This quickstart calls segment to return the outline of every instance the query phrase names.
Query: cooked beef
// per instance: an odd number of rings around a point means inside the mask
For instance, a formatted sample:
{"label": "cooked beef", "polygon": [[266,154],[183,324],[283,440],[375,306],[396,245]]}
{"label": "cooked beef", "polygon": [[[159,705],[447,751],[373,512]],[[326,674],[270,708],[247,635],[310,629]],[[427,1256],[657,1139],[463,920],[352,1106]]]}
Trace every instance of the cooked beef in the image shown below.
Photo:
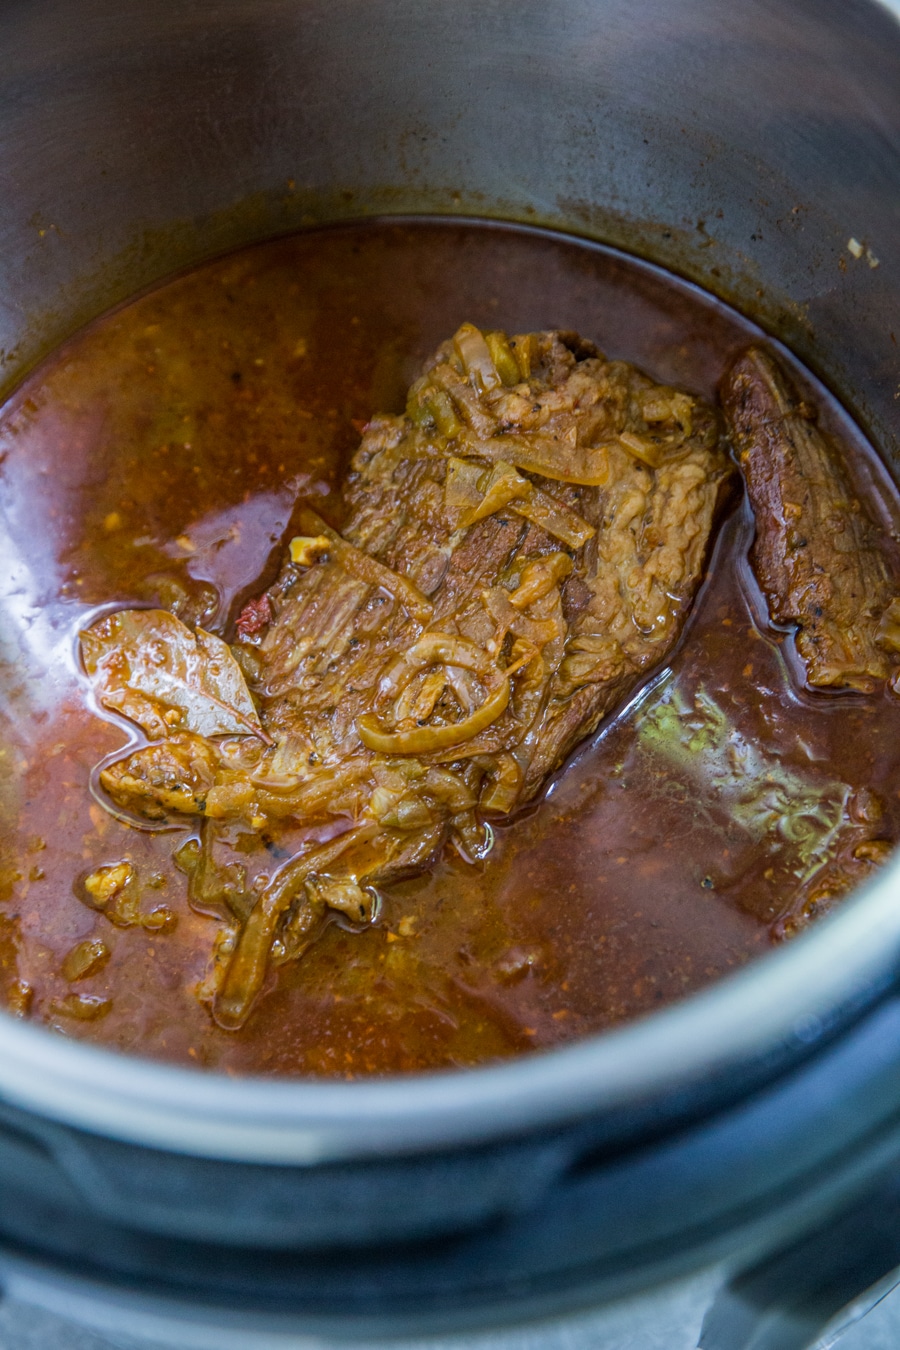
{"label": "cooked beef", "polygon": [[801,401],[787,376],[768,353],[754,346],[737,360],[722,383],[722,399],[757,524],[751,562],[775,623],[796,626],[796,646],[810,686],[847,688],[871,692],[893,675],[900,649],[900,589],[890,567],[885,537],[852,484],[838,446],[816,424],[816,412]]}
{"label": "cooked beef", "polygon": [[[153,742],[102,770],[101,785],[119,806],[160,820],[174,811],[201,817],[203,833],[178,853],[196,907],[234,914],[239,931],[215,1000],[215,1015],[224,1027],[240,1026],[261,986],[269,960],[297,956],[313,940],[329,910],[361,923],[372,919],[379,885],[424,868],[449,838],[472,862],[487,856],[491,843],[490,818],[507,815],[532,795],[575,745],[662,663],[679,635],[701,577],[719,500],[730,473],[711,408],[602,355],[576,335],[549,331],[510,338],[465,325],[432,358],[410,392],[405,416],[377,416],[367,428],[344,485],[346,521],[340,535],[306,506],[277,582],[244,612],[232,652],[200,630],[173,639],[173,616],[150,610],[107,617],[82,637],[85,662],[101,702],[139,723]],[[216,868],[215,833],[237,823],[264,838],[281,825],[318,827],[253,895],[239,867]],[[235,691],[235,657],[253,697]],[[217,680],[231,692],[216,700]]]}

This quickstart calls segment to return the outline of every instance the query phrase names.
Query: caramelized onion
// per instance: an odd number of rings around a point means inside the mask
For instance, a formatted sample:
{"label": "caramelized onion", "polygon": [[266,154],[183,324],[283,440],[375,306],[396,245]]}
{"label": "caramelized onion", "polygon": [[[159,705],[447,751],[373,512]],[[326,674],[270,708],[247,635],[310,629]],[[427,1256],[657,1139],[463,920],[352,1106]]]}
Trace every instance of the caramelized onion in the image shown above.
{"label": "caramelized onion", "polygon": [[301,513],[301,524],[309,529],[309,537],[300,537],[290,543],[293,557],[294,544],[319,546],[319,540],[326,540],[329,551],[346,571],[356,579],[384,590],[398,601],[410,616],[425,624],[433,615],[433,607],[426,597],[412,581],[382,564],[369,554],[356,548],[345,540],[312,510],[305,506]]}
{"label": "caramelized onion", "polygon": [[510,434],[483,438],[463,431],[458,441],[459,447],[470,454],[490,459],[507,461],[517,467],[553,480],[588,486],[604,486],[609,480],[608,449],[604,446],[589,447],[572,445],[569,441],[541,433]]}
{"label": "caramelized onion", "polygon": [[487,768],[486,782],[482,792],[480,804],[483,810],[507,813],[511,810],[517,800],[523,779],[521,767],[510,752],[502,752],[496,755],[486,756],[483,761],[475,761]]}
{"label": "caramelized onion", "polygon": [[573,571],[572,559],[565,553],[557,552],[529,561],[522,570],[516,590],[510,593],[510,603],[517,609],[521,611],[546,595]]}
{"label": "caramelized onion", "polygon": [[549,534],[571,548],[579,549],[597,532],[581,515],[558,501],[550,494],[531,485],[531,491],[511,502],[510,509],[543,529]]}
{"label": "caramelized onion", "polygon": [[509,386],[516,386],[520,381],[521,377],[518,365],[509,344],[506,334],[501,331],[491,331],[484,334],[485,340],[498,373],[504,385]]}
{"label": "caramelized onion", "polygon": [[482,497],[477,506],[463,512],[459,522],[461,526],[467,527],[501,510],[517,498],[529,496],[531,489],[531,484],[520,476],[510,464],[499,460],[490,472],[486,472],[484,476],[487,480],[484,484]]}
{"label": "caramelized onion", "polygon": [[350,847],[374,836],[379,828],[375,822],[350,830],[324,845],[293,857],[281,866],[257,901],[244,926],[214,1002],[214,1016],[219,1025],[228,1030],[238,1030],[245,1021],[264,980],[271,946],[280,920],[312,874],[320,872]]}
{"label": "caramelized onion", "polygon": [[502,382],[488,344],[480,330],[470,323],[463,323],[453,337],[453,344],[474,388],[480,393],[487,393],[499,387]]}
{"label": "caramelized onion", "polygon": [[[484,408],[477,393],[448,363],[440,363],[429,372],[429,380],[447,395],[465,422],[477,436],[489,437],[496,428],[496,421]],[[459,435],[465,435],[465,430],[461,429]]]}
{"label": "caramelized onion", "polygon": [[510,680],[504,676],[500,684],[473,713],[456,723],[438,726],[433,725],[390,731],[384,729],[373,714],[365,714],[358,719],[357,728],[363,744],[373,751],[385,754],[426,754],[459,745],[474,737],[496,720],[506,710],[510,695]]}
{"label": "caramelized onion", "polygon": [[456,635],[432,631],[422,634],[409,650],[391,665],[379,681],[376,705],[382,708],[401,693],[416,674],[432,665],[454,666],[473,671],[487,681],[498,671],[488,654],[474,643]]}

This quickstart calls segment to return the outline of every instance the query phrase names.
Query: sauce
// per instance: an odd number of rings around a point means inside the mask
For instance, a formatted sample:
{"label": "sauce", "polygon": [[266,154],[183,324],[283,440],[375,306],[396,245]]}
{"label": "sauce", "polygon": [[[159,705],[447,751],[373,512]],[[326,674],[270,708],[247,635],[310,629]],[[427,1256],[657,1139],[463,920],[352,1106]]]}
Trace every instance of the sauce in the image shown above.
{"label": "sauce", "polygon": [[[703,293],[612,251],[545,233],[473,224],[415,221],[335,227],[249,248],[174,280],[90,326],[29,378],[0,414],[2,656],[0,988],[10,1006],[65,1033],[135,1053],[234,1072],[355,1076],[474,1064],[556,1044],[653,1010],[716,979],[768,949],[793,889],[814,888],[818,866],[841,848],[840,821],[849,801],[872,791],[881,803],[880,837],[900,835],[900,702],[891,697],[797,694],[788,640],[768,628],[745,561],[753,524],[740,504],[722,525],[708,576],[678,651],[635,702],[581,748],[535,806],[497,833],[495,849],[480,872],[447,852],[428,875],[390,887],[377,925],[359,934],[332,926],[300,961],[282,967],[239,1034],[217,1027],[196,995],[207,974],[217,921],[191,912],[172,856],[185,831],[136,831],[107,813],[88,790],[93,768],[125,742],[124,729],[95,715],[76,658],[77,632],[108,607],[186,602],[207,627],[231,637],[236,614],[276,575],[299,490],[335,520],[337,484],[364,422],[376,411],[399,411],[422,358],[463,321],[511,330],[572,327],[659,379],[712,399],[723,368],[758,330]],[[128,858],[145,881],[144,910],[170,910],[174,927],[117,927],[77,899],[75,882],[96,867]],[[870,449],[824,390],[794,370],[851,450],[853,471],[886,520],[894,517],[894,492]],[[102,942],[104,952],[74,981],[72,948]]]}

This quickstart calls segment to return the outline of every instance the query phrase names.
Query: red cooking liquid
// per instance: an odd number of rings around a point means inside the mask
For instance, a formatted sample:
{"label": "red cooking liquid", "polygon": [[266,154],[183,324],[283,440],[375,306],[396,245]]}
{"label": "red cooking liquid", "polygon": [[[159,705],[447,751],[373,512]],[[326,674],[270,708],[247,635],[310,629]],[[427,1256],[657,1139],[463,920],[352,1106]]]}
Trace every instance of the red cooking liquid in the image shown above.
{"label": "red cooking liquid", "polygon": [[[0,413],[2,676],[0,990],[27,1015],[64,1033],[142,1055],[240,1073],[356,1076],[475,1064],[557,1044],[634,1018],[698,989],[766,951],[795,879],[810,875],[831,844],[835,787],[872,789],[883,806],[880,838],[900,835],[900,700],[893,696],[797,694],[789,669],[789,640],[756,617],[745,558],[753,526],[740,503],[721,526],[708,575],[678,651],[633,704],[601,728],[522,818],[497,829],[495,849],[481,870],[447,852],[427,876],[388,888],[377,926],[357,934],[332,925],[300,962],[279,968],[243,1030],[222,1031],[196,995],[207,973],[218,921],[192,913],[171,856],[186,831],[143,832],[114,819],[88,792],[93,766],[125,742],[122,728],[95,715],[77,659],[77,634],[101,608],[146,603],[166,587],[212,583],[220,598],[205,625],[228,636],[239,607],[276,575],[297,490],[313,493],[325,514],[363,423],[376,411],[399,411],[421,360],[463,321],[510,331],[572,327],[657,378],[712,399],[724,366],[759,331],[703,293],[613,251],[547,233],[471,223],[388,221],[319,230],[249,248],[179,277],[91,325],[32,374]],[[77,898],[76,882],[95,867],[128,858],[145,881],[145,908],[167,905],[178,921],[169,933],[117,927]],[[794,370],[847,446],[854,475],[885,520],[896,518],[895,492],[871,450],[826,391]],[[99,937],[111,951],[107,963],[74,984],[62,977],[62,961],[76,943]],[[96,1020],[72,1016],[72,993],[110,1001]],[[737,788],[723,759],[729,745],[750,747]],[[797,808],[776,828],[766,792]]]}

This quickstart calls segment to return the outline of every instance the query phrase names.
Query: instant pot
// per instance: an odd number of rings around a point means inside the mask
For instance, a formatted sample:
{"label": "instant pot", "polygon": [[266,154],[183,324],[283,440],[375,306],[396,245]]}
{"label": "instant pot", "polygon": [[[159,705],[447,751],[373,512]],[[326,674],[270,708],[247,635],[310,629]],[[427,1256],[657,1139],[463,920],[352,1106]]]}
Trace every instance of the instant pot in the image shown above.
{"label": "instant pot", "polygon": [[[891,1177],[900,1154],[900,861],[803,936],[705,992],[617,1031],[497,1067],[355,1083],[236,1079],[117,1056],[0,1016],[0,1279],[39,1303],[76,1305],[86,1320],[149,1315],[159,1336],[200,1346],[322,1344],[473,1331],[600,1305],[715,1266],[732,1300],[771,1297],[773,1270],[832,1270],[830,1312],[900,1262]],[[8,0],[0,12],[0,364],[7,389],[83,322],[181,268],[250,241],[335,220],[418,214],[506,220],[574,234],[635,253],[728,301],[788,345],[843,401],[900,480],[900,24],[894,11],[868,0],[430,0]]]}

